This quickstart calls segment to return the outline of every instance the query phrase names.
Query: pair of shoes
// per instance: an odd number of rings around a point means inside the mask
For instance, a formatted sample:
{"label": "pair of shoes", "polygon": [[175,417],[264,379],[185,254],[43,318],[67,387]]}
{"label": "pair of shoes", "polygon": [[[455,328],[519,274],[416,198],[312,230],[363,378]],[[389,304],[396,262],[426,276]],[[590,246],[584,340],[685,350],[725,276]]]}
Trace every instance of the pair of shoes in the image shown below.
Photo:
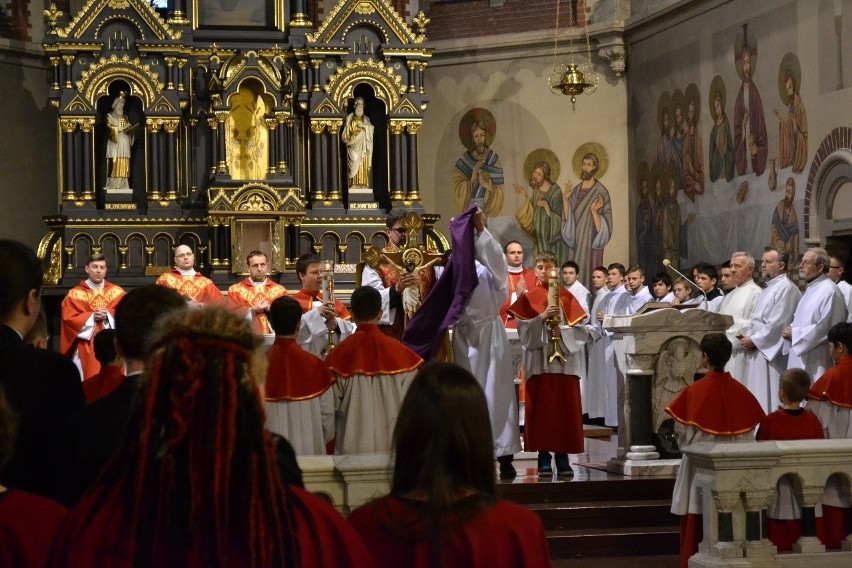
{"label": "pair of shoes", "polygon": [[538,477],[552,477],[553,473],[553,469],[551,465],[551,456],[549,452],[539,452],[538,461]]}
{"label": "pair of shoes", "polygon": [[574,474],[573,470],[571,467],[567,454],[556,454],[555,459],[556,470],[557,478],[562,479],[566,479],[573,478]]}
{"label": "pair of shoes", "polygon": [[506,461],[500,461],[499,474],[499,478],[502,480],[514,480],[517,476],[517,472],[512,463],[510,459]]}

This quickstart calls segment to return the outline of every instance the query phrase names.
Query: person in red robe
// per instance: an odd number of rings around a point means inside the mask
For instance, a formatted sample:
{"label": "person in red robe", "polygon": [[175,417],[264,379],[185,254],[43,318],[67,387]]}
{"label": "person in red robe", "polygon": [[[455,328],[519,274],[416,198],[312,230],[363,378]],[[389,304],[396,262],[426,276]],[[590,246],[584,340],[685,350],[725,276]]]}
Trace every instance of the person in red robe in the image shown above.
{"label": "person in red robe", "polygon": [[269,321],[276,334],[275,340],[267,355],[268,364],[264,393],[266,416],[266,425],[269,430],[287,439],[297,455],[321,455],[326,453],[327,445],[334,439],[334,399],[331,387],[334,383],[334,378],[325,363],[317,356],[301,348],[296,341],[299,329],[302,312],[300,305],[292,298],[284,296],[274,300],[270,308]]}
{"label": "person in red robe", "polygon": [[500,313],[503,322],[506,327],[512,329],[516,328],[516,323],[514,317],[508,313],[509,307],[521,296],[527,291],[535,287],[537,280],[535,271],[523,265],[524,257],[524,251],[522,245],[516,241],[511,241],[504,246],[508,267],[508,294],[505,302],[501,308]]}
{"label": "person in red robe", "polygon": [[[65,507],[50,499],[30,493],[10,488],[0,484],[0,567],[40,567],[45,566],[48,554],[55,535],[67,514]],[[14,413],[0,388],[0,472],[11,458],[14,450],[17,431],[17,423]]]}
{"label": "person in red robe", "polygon": [[[333,302],[325,300],[323,289],[323,271],[322,260],[316,255],[307,252],[298,258],[296,264],[296,272],[302,284],[301,290],[291,296],[300,304],[303,315],[297,341],[302,348],[318,356],[323,356],[329,349],[329,338],[336,344],[353,332],[355,327],[348,309],[340,300],[334,298]],[[332,332],[331,339],[328,332]]]}
{"label": "person in red robe", "polygon": [[150,364],[127,423],[126,441],[93,487],[71,511],[56,537],[48,565],[54,568],[88,566],[224,567],[237,566],[260,568],[279,566],[370,567],[369,552],[345,520],[321,499],[283,480],[277,463],[272,434],[264,430],[264,414],[259,385],[263,378],[262,341],[246,323],[224,308],[174,312],[158,323],[148,360]]}
{"label": "person in red robe", "polygon": [[[834,366],[827,370],[811,387],[808,394],[807,410],[815,415],[821,424],[825,438],[832,439],[852,438],[852,323],[840,322],[830,328],[827,335],[827,344]],[[836,477],[831,477],[828,481],[822,496],[823,521],[825,529],[823,543],[829,549],[837,549],[852,530],[852,510],[848,493]]]}
{"label": "person in red robe", "polygon": [[256,333],[267,335],[274,333],[268,321],[270,306],[275,299],[288,294],[286,288],[268,278],[268,260],[266,254],[260,251],[252,251],[247,255],[246,266],[250,276],[228,288],[227,307],[251,322]]}
{"label": "person in red robe", "polygon": [[[820,422],[813,414],[805,411],[800,404],[806,399],[811,383],[810,375],[802,369],[792,368],[784,372],[781,376],[778,396],[783,406],[769,414],[760,422],[756,435],[757,441],[816,439],[824,439],[824,434]],[[791,551],[794,544],[802,534],[801,511],[801,504],[797,501],[789,480],[783,478],[779,483],[775,498],[768,512],[768,539],[781,551]]]}
{"label": "person in red robe", "polygon": [[211,280],[197,272],[194,268],[195,261],[192,249],[185,245],[180,245],[175,250],[174,260],[176,267],[170,271],[163,274],[157,279],[156,284],[172,288],[185,297],[190,308],[196,309],[212,305],[220,305],[224,303],[224,297],[221,292]]}
{"label": "person in red robe", "polygon": [[390,495],[371,502],[353,511],[348,520],[367,545],[376,566],[405,566],[414,568],[487,566],[493,568],[525,567],[548,568],[551,562],[541,519],[528,509],[510,502],[496,500],[491,426],[484,393],[471,373],[454,364],[433,362],[423,366],[414,379],[402,405],[394,433],[394,469]]}
{"label": "person in red robe", "polygon": [[[702,355],[702,366],[708,369],[704,377],[685,388],[666,409],[675,421],[675,430],[678,435],[678,445],[682,449],[692,443],[713,441],[722,442],[754,442],[754,429],[765,415],[760,404],[751,392],[739,381],[724,370],[734,348],[724,332],[705,334],[700,344]],[[673,494],[671,513],[681,516],[680,555],[680,567],[687,568],[689,558],[697,552],[699,539],[702,532],[702,504],[697,488],[693,486],[695,472],[688,456],[684,454],[678,473]]]}
{"label": "person in red robe", "polygon": [[88,278],[83,280],[68,292],[61,305],[62,322],[60,341],[60,352],[73,360],[80,370],[83,380],[89,379],[99,372],[100,364],[94,354],[93,339],[104,328],[114,328],[114,318],[115,308],[125,292],[121,287],[106,281],[107,267],[106,256],[96,253],[89,257],[85,268]]}
{"label": "person in red robe", "polygon": [[[584,449],[580,379],[582,368],[582,349],[589,337],[588,331],[580,324],[588,316],[575,297],[561,285],[556,271],[557,261],[553,254],[546,252],[537,255],[534,262],[538,279],[535,285],[509,307],[508,312],[516,319],[520,342],[524,346],[525,398],[525,450],[539,450],[538,463],[538,476],[552,476],[551,452],[555,452],[557,476],[566,478],[574,476],[567,454],[583,453]],[[550,321],[558,322],[558,348],[564,357],[550,359],[554,345],[551,341],[554,331]],[[551,280],[556,284],[558,302],[551,304],[548,297],[548,285]]]}
{"label": "person in red robe", "polygon": [[123,357],[116,352],[115,341],[116,333],[114,329],[105,329],[94,338],[94,350],[101,367],[97,375],[83,382],[83,391],[88,405],[110,394],[125,380]]}
{"label": "person in red robe", "polygon": [[[406,288],[416,289],[420,303],[424,300],[435,284],[437,279],[434,267],[430,266],[415,273],[402,270],[388,262],[384,262],[375,269],[367,265],[363,269],[360,283],[378,289],[382,298],[382,317],[378,325],[382,332],[397,339],[401,339],[406,323],[403,295]],[[409,212],[400,208],[394,208],[387,215],[385,232],[387,240],[382,252],[398,252],[404,248],[407,242],[408,231],[402,224]]]}
{"label": "person in red robe", "polygon": [[336,346],[326,358],[326,363],[337,381],[334,386],[336,445],[335,452],[339,454],[362,453],[391,453],[391,436],[404,396],[416,371],[423,363],[423,359],[413,351],[398,341],[382,333],[376,325],[381,316],[381,294],[370,286],[361,286],[354,291],[351,298],[351,306],[357,325],[354,333]]}

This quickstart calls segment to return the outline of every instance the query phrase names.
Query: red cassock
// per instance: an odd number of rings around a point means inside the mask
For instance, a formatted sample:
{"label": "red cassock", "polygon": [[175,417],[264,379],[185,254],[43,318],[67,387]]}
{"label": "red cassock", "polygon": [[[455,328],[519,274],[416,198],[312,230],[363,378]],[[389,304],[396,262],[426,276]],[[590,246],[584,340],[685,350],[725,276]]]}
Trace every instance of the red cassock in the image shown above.
{"label": "red cassock", "polygon": [[93,339],[105,326],[104,321],[95,322],[95,328],[88,341],[77,337],[95,309],[107,309],[112,316],[116,307],[125,293],[121,287],[104,280],[104,288],[94,289],[90,288],[82,281],[68,292],[61,305],[62,323],[60,341],[60,353],[72,358],[75,347],[80,358],[84,379],[88,379],[96,375],[100,369],[100,364],[95,357]]}
{"label": "red cassock", "polygon": [[[122,568],[135,566],[130,554],[128,528],[119,522],[123,504],[121,497],[113,494],[103,503],[97,503],[105,495],[94,489],[72,509],[58,534],[51,551],[49,566],[54,568],[92,566]],[[327,502],[299,487],[288,486],[289,505],[293,522],[290,530],[295,532],[302,566],[371,568],[370,554],[357,534]],[[162,544],[152,565],[162,568],[202,568],[208,565],[203,555],[211,544],[207,542],[195,542],[185,558],[185,552],[169,545],[164,535],[160,535]],[[249,566],[250,558],[241,557],[240,551],[232,550],[230,555],[234,566]]]}
{"label": "red cassock", "polygon": [[[711,371],[706,372],[703,378],[688,386],[666,409],[673,419],[685,425],[695,427],[707,433],[719,436],[738,436],[752,431],[765,415],[760,404],[751,392],[727,372]],[[686,562],[697,550],[702,530],[702,515],[689,513],[681,518],[681,566],[686,566]]]}
{"label": "red cassock", "polygon": [[121,384],[125,378],[123,367],[111,365],[102,366],[98,374],[83,382],[83,391],[88,405],[101,398],[107,396]]}
{"label": "red cassock", "polygon": [[55,536],[67,515],[67,510],[61,505],[47,498],[25,492],[9,489],[6,493],[0,493],[0,567],[36,567],[45,566]]}
{"label": "red cassock", "polygon": [[524,266],[521,272],[517,273],[508,272],[508,294],[506,300],[500,310],[500,315],[503,322],[506,327],[512,329],[516,328],[516,324],[514,316],[510,315],[508,312],[511,302],[512,295],[519,281],[523,279],[526,285],[526,290],[529,291],[536,287],[539,282],[535,275],[535,271]]}
{"label": "red cassock", "polygon": [[[525,448],[529,451],[549,451],[561,453],[581,453],[585,450],[582,420],[582,403],[578,376],[551,372],[530,375],[525,382]],[[520,320],[534,319],[548,307],[548,289],[538,282],[507,309],[508,313]],[[588,316],[572,293],[559,286],[559,300],[563,321],[571,326],[579,324]]]}
{"label": "red cassock", "polygon": [[[779,409],[769,414],[760,422],[756,435],[757,441],[816,439],[824,439],[824,433],[819,420],[811,413],[803,409],[788,411],[784,409]],[[779,551],[791,551],[793,543],[797,541],[801,535],[801,521],[797,519],[777,519],[769,517],[768,522],[768,536],[770,541],[775,544]],[[817,520],[817,530],[819,535],[822,528],[822,518]]]}
{"label": "red cassock", "polygon": [[382,333],[375,324],[360,324],[354,333],[339,343],[326,358],[325,363],[334,374],[341,378],[347,379],[357,375],[373,376],[378,375],[393,375],[411,371],[420,367],[425,362],[416,353],[398,341]]}
{"label": "red cassock", "polygon": [[[269,304],[279,297],[289,294],[285,287],[267,278],[262,286],[255,286],[249,277],[229,287],[228,293],[227,307],[239,315],[244,316],[247,310],[265,300]],[[256,334],[273,334],[274,332],[269,325],[267,313],[258,313],[252,319],[252,325]]]}
{"label": "red cassock", "polygon": [[[322,291],[312,292],[302,289],[290,297],[298,301],[302,309],[303,314],[307,312],[313,308],[313,302],[322,302]],[[339,300],[335,299],[335,309],[337,316],[344,320],[348,320],[352,317],[345,305]]]}
{"label": "red cassock", "polygon": [[299,401],[314,398],[321,395],[334,383],[335,379],[324,362],[319,358],[301,348],[293,338],[285,337],[277,337],[270,349],[268,355],[268,366],[265,387],[265,400],[274,402],[283,401]]}
{"label": "red cassock", "polygon": [[156,284],[165,286],[174,289],[183,296],[206,305],[215,305],[224,303],[224,297],[214,283],[208,278],[198,273],[191,276],[184,276],[177,270],[174,269],[163,274],[157,279]]}
{"label": "red cassock", "polygon": [[439,563],[432,563],[431,552],[434,527],[430,519],[424,512],[422,503],[389,496],[369,503],[354,511],[348,519],[367,546],[377,567],[395,567],[428,568],[437,564],[446,568],[512,568],[520,566],[549,567],[551,562],[541,519],[526,508],[506,501],[500,501],[460,523],[451,516],[447,516],[444,525],[445,530],[440,546],[441,558]]}

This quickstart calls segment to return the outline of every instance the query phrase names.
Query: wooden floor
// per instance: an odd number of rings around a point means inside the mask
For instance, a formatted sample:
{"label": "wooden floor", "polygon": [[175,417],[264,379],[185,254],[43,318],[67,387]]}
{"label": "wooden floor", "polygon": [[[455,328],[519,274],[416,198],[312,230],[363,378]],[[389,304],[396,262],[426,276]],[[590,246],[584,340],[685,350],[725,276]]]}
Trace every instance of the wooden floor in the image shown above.
{"label": "wooden floor", "polygon": [[[518,477],[510,481],[498,481],[498,497],[517,501],[536,511],[544,520],[554,567],[589,568],[674,568],[678,566],[677,548],[672,546],[672,519],[677,519],[668,513],[673,477],[648,479],[632,478],[605,471],[607,461],[616,456],[617,437],[606,432],[586,432],[603,437],[586,438],[585,453],[570,456],[574,475],[573,479],[539,478],[537,474],[537,453],[523,452],[514,456]],[[631,501],[618,501],[633,493],[641,494],[654,490],[656,501],[647,514],[650,524],[655,519],[662,519],[662,524],[668,524],[667,534],[656,540],[655,528],[648,528],[645,533],[625,535],[633,529],[613,527],[611,536],[607,535],[606,526],[619,527],[623,516],[617,510],[634,509]],[[588,501],[598,499],[601,507],[597,513],[588,511],[592,507]],[[631,492],[631,483],[636,483],[635,490]],[[570,533],[577,533],[572,543]],[[632,555],[631,550],[642,550]],[[610,548],[615,556],[607,553]]]}

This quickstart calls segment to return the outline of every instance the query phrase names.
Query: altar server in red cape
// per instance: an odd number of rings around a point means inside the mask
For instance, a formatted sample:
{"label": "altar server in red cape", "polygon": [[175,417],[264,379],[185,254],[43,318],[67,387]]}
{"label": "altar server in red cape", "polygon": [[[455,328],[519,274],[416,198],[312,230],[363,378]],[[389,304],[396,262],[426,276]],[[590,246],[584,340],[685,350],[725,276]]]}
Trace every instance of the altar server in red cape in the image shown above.
{"label": "altar server in red cape", "polygon": [[102,330],[108,328],[114,329],[114,318],[115,308],[126,292],[119,286],[106,281],[107,266],[106,257],[102,254],[96,253],[89,257],[85,268],[88,278],[82,281],[69,291],[61,305],[62,321],[60,344],[60,352],[71,358],[80,370],[82,379],[89,379],[98,373],[101,366],[94,353],[93,339]]}
{"label": "altar server in red cape", "polygon": [[195,261],[192,249],[186,245],[179,245],[175,250],[174,262],[176,267],[170,271],[163,274],[157,279],[156,284],[172,288],[186,298],[189,307],[195,309],[215,305],[220,305],[224,303],[224,297],[222,293],[210,279],[197,272],[194,268]]}
{"label": "altar server in red cape", "polygon": [[[589,337],[586,327],[579,325],[588,316],[575,297],[561,286],[556,271],[556,257],[549,252],[537,254],[534,265],[538,280],[535,286],[510,306],[508,312],[516,319],[520,342],[524,347],[524,370],[526,378],[525,445],[527,450],[539,450],[538,471],[540,476],[551,476],[553,472],[550,452],[555,452],[556,473],[560,477],[572,477],[573,473],[567,454],[575,454],[584,452],[581,396],[579,378],[582,368],[582,349]],[[551,352],[551,329],[545,320],[559,314],[559,349],[565,360],[556,358],[549,362]],[[553,277],[558,294],[558,303],[548,307],[548,281]]]}
{"label": "altar server in red cape", "polygon": [[326,453],[326,446],[334,437],[334,401],[331,387],[335,381],[324,361],[301,348],[296,341],[302,314],[301,308],[297,301],[285,296],[274,299],[269,311],[269,322],[276,333],[276,338],[268,353],[268,363],[265,387],[266,428],[287,439],[297,455],[322,455]]}
{"label": "altar server in red cape", "polygon": [[[815,416],[801,407],[811,385],[810,375],[803,369],[793,368],[786,371],[780,376],[778,396],[783,406],[768,415],[760,422],[756,435],[757,441],[817,439],[823,439],[824,435],[821,424]],[[776,494],[767,512],[768,520],[768,537],[779,551],[792,551],[792,545],[800,538],[802,532],[801,511],[802,503],[797,499],[791,483],[786,477],[778,481]],[[817,533],[821,533],[821,516],[817,522]]]}
{"label": "altar server in red cape", "polygon": [[[708,369],[704,377],[686,388],[666,409],[676,422],[675,426],[680,449],[697,442],[754,442],[754,429],[765,415],[759,403],[746,387],[724,370],[732,354],[732,344],[723,332],[706,334],[700,344],[704,366]],[[687,568],[689,558],[697,552],[701,528],[702,503],[697,488],[693,485],[695,472],[688,456],[684,453],[673,492],[671,512],[681,517],[680,567]]]}
{"label": "altar server in red cape", "polygon": [[296,264],[296,272],[302,283],[302,288],[292,296],[302,308],[302,318],[297,341],[302,348],[321,357],[328,344],[329,331],[333,331],[333,338],[336,344],[351,334],[355,328],[348,310],[340,300],[335,299],[333,305],[323,298],[322,284],[323,274],[322,260],[316,255],[307,252],[298,258]]}
{"label": "altar server in red cape", "polygon": [[[806,409],[814,414],[820,422],[826,438],[831,439],[852,438],[852,323],[842,322],[830,327],[827,338],[829,352],[834,363],[810,388]],[[825,546],[830,549],[839,548],[843,539],[852,531],[852,519],[850,497],[836,477],[830,477],[827,483],[822,497],[823,519],[825,526]]]}
{"label": "altar server in red cape", "polygon": [[400,406],[417,369],[423,364],[423,359],[396,339],[391,338],[380,331],[377,324],[381,316],[381,295],[376,289],[368,286],[360,286],[351,295],[351,307],[357,326],[355,332],[336,346],[326,358],[326,363],[336,379],[334,387],[336,419],[336,454],[390,453],[392,434]]}

